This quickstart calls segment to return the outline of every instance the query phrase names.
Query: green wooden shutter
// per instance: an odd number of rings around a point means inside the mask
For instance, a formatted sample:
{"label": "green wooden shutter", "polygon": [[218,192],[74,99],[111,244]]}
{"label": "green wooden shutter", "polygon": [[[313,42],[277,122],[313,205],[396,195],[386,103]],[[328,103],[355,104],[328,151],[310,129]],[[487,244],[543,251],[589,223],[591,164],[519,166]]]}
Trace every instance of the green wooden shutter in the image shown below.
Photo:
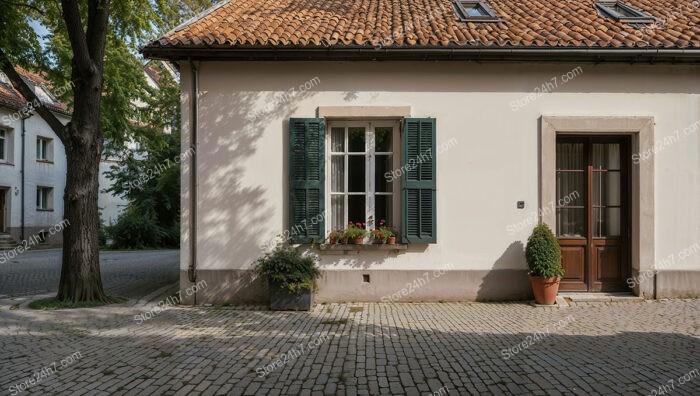
{"label": "green wooden shutter", "polygon": [[402,177],[402,238],[404,243],[436,243],[436,160],[435,156],[436,124],[435,119],[425,118],[408,118],[404,120],[402,135]]}
{"label": "green wooden shutter", "polygon": [[325,152],[324,148],[325,134],[325,124],[323,118],[291,118],[289,122],[289,156],[290,160],[289,173],[289,222],[288,233],[294,243],[308,243],[322,241],[325,230],[324,223],[325,218],[324,213],[324,176]]}

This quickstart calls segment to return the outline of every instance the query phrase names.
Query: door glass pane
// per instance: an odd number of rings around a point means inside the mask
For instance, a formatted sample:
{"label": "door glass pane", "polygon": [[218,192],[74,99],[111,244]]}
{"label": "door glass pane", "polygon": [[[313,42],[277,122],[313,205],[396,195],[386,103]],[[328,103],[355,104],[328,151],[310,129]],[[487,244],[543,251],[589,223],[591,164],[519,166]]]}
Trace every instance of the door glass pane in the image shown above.
{"label": "door glass pane", "polygon": [[612,171],[608,172],[593,172],[593,182],[594,204],[598,206],[619,206],[621,201],[621,175],[619,171]]}
{"label": "door glass pane", "polygon": [[349,152],[365,152],[366,148],[365,143],[365,127],[352,127],[348,129],[348,140]]}
{"label": "door glass pane", "polygon": [[393,163],[391,155],[376,155],[375,158],[376,162],[375,169],[375,184],[376,192],[392,192],[392,183],[388,180],[394,180],[391,176],[392,166]]}
{"label": "door glass pane", "polygon": [[557,206],[584,206],[585,186],[585,172],[557,172],[556,189],[557,187]]}
{"label": "door glass pane", "polygon": [[376,226],[379,226],[381,224],[381,220],[384,220],[386,225],[394,225],[392,216],[393,210],[392,201],[393,195],[375,195],[375,204],[376,222]]}
{"label": "door glass pane", "polygon": [[365,192],[365,167],[366,159],[364,155],[349,155],[348,158],[348,192]]}
{"label": "door glass pane", "polygon": [[594,237],[620,236],[621,208],[594,208]]}
{"label": "door glass pane", "polygon": [[376,127],[375,130],[375,152],[392,152],[392,142],[393,128],[389,127]]}
{"label": "door glass pane", "polygon": [[584,147],[583,143],[557,143],[556,148],[557,151],[556,156],[556,168],[563,170],[585,170],[584,159]]}
{"label": "door glass pane", "polygon": [[593,154],[593,169],[620,170],[620,145],[616,143],[612,144],[593,144],[592,150]]}
{"label": "door glass pane", "polygon": [[358,223],[356,222],[364,223],[366,222],[365,207],[365,195],[348,195],[348,221],[352,223]]}
{"label": "door glass pane", "polygon": [[345,157],[341,155],[336,155],[331,157],[331,192],[344,192],[345,176]]}
{"label": "door glass pane", "polygon": [[332,220],[331,222],[332,226],[332,230],[345,229],[344,210],[344,195],[333,195],[331,198],[331,204]]}
{"label": "door glass pane", "polygon": [[559,208],[557,211],[557,236],[562,237],[585,237],[585,208]]}
{"label": "door glass pane", "polygon": [[344,152],[344,146],[345,144],[344,139],[345,135],[345,131],[343,127],[334,127],[331,131],[331,152]]}

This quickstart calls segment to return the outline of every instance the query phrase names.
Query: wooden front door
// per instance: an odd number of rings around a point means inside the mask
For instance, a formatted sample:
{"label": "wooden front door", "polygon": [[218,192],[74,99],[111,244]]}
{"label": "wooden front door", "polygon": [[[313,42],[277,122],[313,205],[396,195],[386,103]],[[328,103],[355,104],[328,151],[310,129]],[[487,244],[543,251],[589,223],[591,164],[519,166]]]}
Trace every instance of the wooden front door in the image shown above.
{"label": "wooden front door", "polygon": [[582,137],[558,136],[557,140],[556,167],[557,196],[556,225],[557,235],[562,251],[562,256],[565,273],[561,286],[562,291],[627,291],[626,279],[630,276],[630,230],[629,197],[630,141],[628,137],[593,136]]}

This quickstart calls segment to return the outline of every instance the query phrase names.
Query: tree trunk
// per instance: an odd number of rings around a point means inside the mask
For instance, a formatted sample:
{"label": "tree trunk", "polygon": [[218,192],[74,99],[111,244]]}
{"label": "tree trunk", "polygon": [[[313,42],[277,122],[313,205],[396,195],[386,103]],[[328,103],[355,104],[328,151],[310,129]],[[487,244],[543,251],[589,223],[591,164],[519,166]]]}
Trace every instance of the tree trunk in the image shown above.
{"label": "tree trunk", "polygon": [[101,147],[99,149],[94,143],[87,147],[80,145],[66,146],[67,166],[67,177],[64,198],[64,205],[65,217],[70,224],[64,231],[62,270],[57,299],[75,302],[80,301],[94,301],[109,302],[110,300],[104,293],[100,271],[98,231],[99,217],[97,204],[99,187],[98,182]]}
{"label": "tree trunk", "polygon": [[100,113],[99,102],[102,85],[102,76],[95,74],[78,76],[74,68],[75,94],[75,109],[71,122],[66,126],[64,143],[67,160],[67,176],[64,197],[64,215],[70,224],[64,231],[62,270],[57,299],[75,302],[82,301],[92,301],[109,302],[115,301],[104,293],[100,271],[98,230],[99,224],[98,200],[99,184],[99,167],[103,146],[103,134],[100,123]]}

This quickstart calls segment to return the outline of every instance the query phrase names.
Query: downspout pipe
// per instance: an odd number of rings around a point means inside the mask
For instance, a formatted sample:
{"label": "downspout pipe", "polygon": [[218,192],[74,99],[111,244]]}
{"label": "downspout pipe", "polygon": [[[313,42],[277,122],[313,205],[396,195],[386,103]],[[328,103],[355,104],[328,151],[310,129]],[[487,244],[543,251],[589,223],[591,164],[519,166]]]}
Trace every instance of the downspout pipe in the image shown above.
{"label": "downspout pipe", "polygon": [[20,171],[21,175],[20,197],[21,215],[21,219],[20,240],[23,241],[25,240],[25,187],[26,159],[26,122],[27,117],[21,117],[21,127],[22,131],[21,136],[21,167]]}
{"label": "downspout pipe", "polygon": [[[197,186],[198,122],[198,103],[199,81],[198,69],[191,59],[189,61],[191,72],[191,94],[190,98],[191,108],[190,126],[191,124],[190,137],[190,147],[194,152],[191,157],[190,176],[190,256],[188,272],[188,278],[191,283],[195,283],[197,279],[196,273],[197,257]],[[197,302],[197,289],[194,287],[194,306]]]}

